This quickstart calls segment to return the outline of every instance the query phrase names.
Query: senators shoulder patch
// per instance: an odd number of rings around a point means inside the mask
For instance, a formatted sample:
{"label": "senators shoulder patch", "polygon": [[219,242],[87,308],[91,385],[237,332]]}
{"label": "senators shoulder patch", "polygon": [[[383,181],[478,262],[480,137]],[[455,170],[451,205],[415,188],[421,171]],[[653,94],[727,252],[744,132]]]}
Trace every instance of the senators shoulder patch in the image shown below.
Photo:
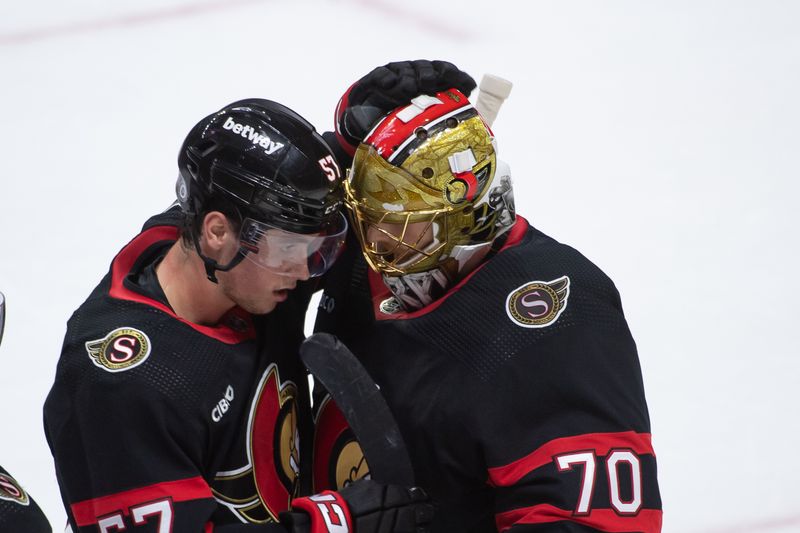
{"label": "senators shoulder patch", "polygon": [[100,368],[109,372],[120,372],[136,367],[145,361],[151,352],[151,344],[147,334],[137,329],[129,327],[121,327],[112,331],[103,338],[91,341],[85,343],[86,349],[93,363]]}
{"label": "senators shoulder patch", "polygon": [[510,319],[517,325],[527,328],[542,328],[553,324],[567,307],[570,285],[570,280],[568,276],[563,276],[551,281],[533,281],[520,286],[509,294],[506,301],[506,311]]}
{"label": "senators shoulder patch", "polygon": [[6,474],[0,473],[0,500],[10,501],[25,506],[29,505],[30,500],[27,494],[14,478]]}

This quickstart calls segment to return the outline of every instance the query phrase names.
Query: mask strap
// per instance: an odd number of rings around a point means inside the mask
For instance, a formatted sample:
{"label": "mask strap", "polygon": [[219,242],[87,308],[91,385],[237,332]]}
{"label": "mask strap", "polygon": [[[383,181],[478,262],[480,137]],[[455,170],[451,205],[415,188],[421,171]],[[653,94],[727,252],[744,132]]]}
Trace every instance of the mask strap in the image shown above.
{"label": "mask strap", "polygon": [[216,271],[227,272],[239,264],[245,257],[249,250],[248,250],[240,245],[238,252],[230,262],[224,265],[221,265],[214,260],[206,256],[201,250],[199,239],[196,234],[193,234],[193,241],[197,252],[199,256],[203,261],[208,280],[214,283],[218,283],[218,279],[215,275]]}

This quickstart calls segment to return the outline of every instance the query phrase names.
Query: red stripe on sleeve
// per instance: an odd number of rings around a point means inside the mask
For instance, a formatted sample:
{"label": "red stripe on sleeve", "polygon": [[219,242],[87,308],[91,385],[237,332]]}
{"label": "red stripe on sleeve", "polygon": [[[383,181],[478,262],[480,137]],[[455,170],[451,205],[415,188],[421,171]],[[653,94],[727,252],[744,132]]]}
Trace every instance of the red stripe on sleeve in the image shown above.
{"label": "red stripe on sleeve", "polygon": [[662,525],[662,510],[644,509],[634,516],[621,516],[609,509],[600,509],[594,510],[588,515],[574,516],[571,511],[562,509],[546,504],[541,504],[535,506],[499,513],[496,517],[496,522],[499,533],[505,531],[517,524],[541,524],[567,520],[605,532],[616,533],[636,531],[646,533],[660,533]]}
{"label": "red stripe on sleeve", "polygon": [[526,475],[540,467],[552,462],[554,457],[564,453],[587,450],[594,450],[597,455],[606,456],[612,448],[628,448],[638,455],[655,455],[652,446],[650,434],[629,431],[616,433],[595,433],[555,439],[546,443],[525,457],[504,466],[489,468],[489,484],[496,487],[512,486]]}
{"label": "red stripe on sleeve", "polygon": [[130,507],[155,500],[170,497],[173,502],[177,502],[212,498],[211,490],[203,478],[198,477],[166,482],[75,503],[70,506],[77,526],[82,527],[96,524],[99,518],[117,512],[127,514]]}

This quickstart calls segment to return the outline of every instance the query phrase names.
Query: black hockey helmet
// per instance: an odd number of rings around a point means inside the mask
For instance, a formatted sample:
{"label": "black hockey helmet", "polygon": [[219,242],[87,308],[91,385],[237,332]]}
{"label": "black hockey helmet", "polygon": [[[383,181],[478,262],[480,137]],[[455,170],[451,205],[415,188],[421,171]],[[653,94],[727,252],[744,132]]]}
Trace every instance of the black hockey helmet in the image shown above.
{"label": "black hockey helmet", "polygon": [[[270,268],[271,260],[260,255],[256,242],[269,227],[295,234],[329,236],[314,240],[308,267],[312,275],[320,275],[334,259],[343,241],[347,223],[340,211],[343,201],[342,173],[329,147],[309,122],[287,107],[266,99],[247,99],[235,102],[204,118],[190,131],[179,153],[178,162],[180,172],[175,190],[182,209],[193,223],[191,230],[195,247],[205,263],[209,280],[216,281],[214,270],[230,270],[245,257],[249,256],[263,266]],[[196,230],[196,222],[215,200],[221,200],[235,208],[243,225],[239,255],[227,265],[221,265],[202,254]]]}
{"label": "black hockey helmet", "polygon": [[338,211],[343,201],[342,175],[333,154],[323,139],[309,122],[287,107],[267,99],[248,99],[235,102],[204,118],[190,131],[180,151],[178,161],[180,173],[176,189],[181,208],[188,214],[201,214],[208,199],[213,195],[218,195],[228,200],[239,209],[240,214],[291,232],[304,234],[322,232],[339,223]]}

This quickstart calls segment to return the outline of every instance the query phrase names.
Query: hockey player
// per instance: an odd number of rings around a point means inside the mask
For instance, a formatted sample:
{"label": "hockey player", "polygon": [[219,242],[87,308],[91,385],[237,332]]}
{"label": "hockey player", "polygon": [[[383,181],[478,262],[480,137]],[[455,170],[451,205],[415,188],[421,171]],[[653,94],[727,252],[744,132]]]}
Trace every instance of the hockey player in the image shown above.
{"label": "hockey player", "polygon": [[[43,513],[37,504],[18,482],[4,469],[0,466],[0,532],[52,533],[52,529]],[[5,321],[5,297],[0,291],[0,343],[3,336]]]}
{"label": "hockey player", "polygon": [[[661,528],[661,506],[650,427],[636,347],[625,320],[617,289],[607,276],[580,253],[537,230],[515,212],[509,167],[497,159],[495,136],[468,100],[468,93],[455,88],[411,99],[366,127],[353,127],[370,92],[357,84],[343,97],[337,112],[337,133],[345,151],[356,152],[346,184],[346,202],[357,239],[332,269],[319,308],[316,329],[336,334],[356,355],[379,386],[395,417],[411,456],[417,483],[427,491],[437,508],[431,532],[628,531],[658,532]],[[340,487],[370,473],[357,444],[334,405],[325,398],[317,414],[315,489]],[[569,205],[563,196],[542,188],[543,198]]]}
{"label": "hockey player", "polygon": [[72,531],[106,533],[148,531],[183,533],[257,531],[315,531],[341,516],[367,533],[390,517],[406,524],[386,531],[413,531],[417,524],[419,492],[367,482],[344,491],[299,500],[283,525],[276,523],[302,489],[301,468],[307,468],[310,447],[302,444],[311,427],[306,375],[297,357],[307,295],[298,285],[325,272],[339,253],[348,224],[342,213],[342,174],[329,148],[308,122],[286,107],[266,99],[236,101],[203,119],[190,131],[179,153],[178,205],[146,222],[142,231],[116,255],[106,276],[70,319],[55,380],[44,407],[46,433]]}

